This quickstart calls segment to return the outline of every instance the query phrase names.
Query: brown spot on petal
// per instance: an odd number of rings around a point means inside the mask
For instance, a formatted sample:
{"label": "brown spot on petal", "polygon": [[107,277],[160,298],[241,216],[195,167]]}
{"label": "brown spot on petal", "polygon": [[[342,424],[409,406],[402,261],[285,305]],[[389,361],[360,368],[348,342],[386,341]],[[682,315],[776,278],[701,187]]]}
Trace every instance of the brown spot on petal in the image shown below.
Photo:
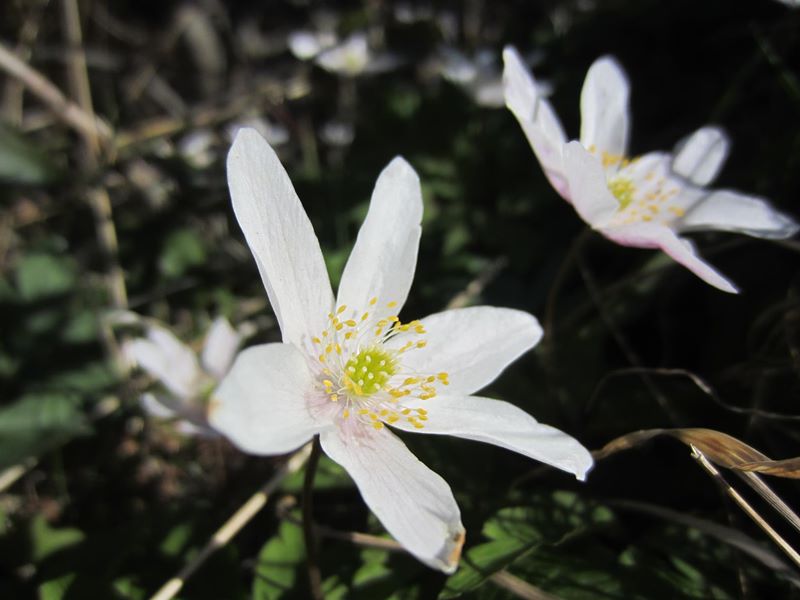
{"label": "brown spot on petal", "polygon": [[455,532],[451,538],[451,542],[453,543],[453,547],[447,559],[449,566],[455,567],[458,565],[465,540],[465,532],[462,528],[462,530]]}

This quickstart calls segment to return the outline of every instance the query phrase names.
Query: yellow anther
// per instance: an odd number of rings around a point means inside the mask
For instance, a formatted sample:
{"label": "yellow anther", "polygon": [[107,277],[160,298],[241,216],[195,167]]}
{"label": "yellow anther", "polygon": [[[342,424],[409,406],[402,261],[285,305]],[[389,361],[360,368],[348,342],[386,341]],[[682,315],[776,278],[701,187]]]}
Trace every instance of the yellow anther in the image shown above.
{"label": "yellow anther", "polygon": [[318,356],[318,360],[322,363],[324,363],[326,362],[326,358],[325,355],[322,354]]}
{"label": "yellow anther", "polygon": [[393,315],[388,317],[388,320],[392,322],[399,323],[400,321],[399,317],[395,315]]}
{"label": "yellow anther", "polygon": [[449,378],[449,374],[446,372],[441,372],[437,374],[437,378],[441,381],[444,381],[448,379]]}
{"label": "yellow anther", "polygon": [[347,308],[346,305],[343,305],[339,306],[336,312],[337,315],[342,314],[346,309]]}
{"label": "yellow anther", "polygon": [[350,414],[350,411],[346,409],[345,409],[342,414],[344,419],[345,419],[349,418]]}
{"label": "yellow anther", "polygon": [[392,424],[398,421],[399,419],[400,418],[396,415],[394,414],[390,416],[385,420],[390,424]]}
{"label": "yellow anther", "polygon": [[333,344],[331,343],[332,344],[328,344],[325,349],[325,354],[330,354],[333,350]]}
{"label": "yellow anther", "polygon": [[383,428],[384,426],[384,424],[380,421],[375,421],[372,425],[374,429],[379,430]]}
{"label": "yellow anther", "polygon": [[345,339],[348,340],[350,339],[354,336],[354,332],[350,331],[349,331],[345,333]]}
{"label": "yellow anther", "polygon": [[374,306],[377,302],[378,301],[377,297],[374,297],[370,299],[369,304],[370,306]]}
{"label": "yellow anther", "polygon": [[418,422],[414,422],[413,425],[415,428],[420,429],[424,428],[424,426],[423,424]]}
{"label": "yellow anther", "polygon": [[352,320],[353,319],[349,319],[345,321],[345,325],[346,325],[349,327],[356,327],[356,321]]}
{"label": "yellow anther", "polygon": [[427,345],[427,341],[425,340],[421,340],[416,343],[417,348],[423,348]]}
{"label": "yellow anther", "polygon": [[401,414],[405,416],[406,415],[410,414],[411,410],[412,409],[406,408],[401,411]]}
{"label": "yellow anther", "polygon": [[423,400],[427,400],[435,397],[437,393],[433,392],[426,392],[428,393],[420,394],[418,397]]}
{"label": "yellow anther", "polygon": [[321,340],[317,337],[312,337],[312,342],[315,344],[321,344]]}
{"label": "yellow anther", "polygon": [[366,312],[361,316],[361,320],[362,322],[365,321],[369,316],[369,314],[370,313]]}
{"label": "yellow anther", "polygon": [[402,385],[405,386],[414,385],[418,383],[419,383],[419,379],[414,377],[410,377],[405,379]]}
{"label": "yellow anther", "polygon": [[428,383],[432,383],[436,381],[436,377],[434,376],[430,376],[426,378],[426,382]]}
{"label": "yellow anther", "polygon": [[389,413],[390,412],[386,409],[382,409],[379,414],[380,414],[381,417],[384,417],[388,415]]}
{"label": "yellow anther", "polygon": [[337,354],[340,355],[342,354],[342,349],[340,344],[338,343],[335,344],[335,349]]}
{"label": "yellow anther", "polygon": [[340,399],[339,398],[338,394],[331,394],[330,396],[330,400],[334,402],[336,402]]}
{"label": "yellow anther", "polygon": [[362,415],[361,416],[369,414],[370,411],[367,409],[361,409],[358,411],[358,415]]}
{"label": "yellow anther", "polygon": [[344,325],[345,324],[339,323],[338,322],[335,326],[336,331],[340,331],[343,329]]}
{"label": "yellow anther", "polygon": [[419,415],[427,415],[428,413],[429,412],[425,409],[421,408],[417,408],[416,411]]}
{"label": "yellow anther", "polygon": [[398,305],[396,301],[391,301],[387,303],[387,307],[389,308],[393,308]]}
{"label": "yellow anther", "polygon": [[326,379],[322,382],[326,389],[328,389],[332,388],[334,384],[333,383],[331,380]]}
{"label": "yellow anther", "polygon": [[322,337],[324,338],[328,336],[328,332],[327,331],[323,331],[322,333]]}

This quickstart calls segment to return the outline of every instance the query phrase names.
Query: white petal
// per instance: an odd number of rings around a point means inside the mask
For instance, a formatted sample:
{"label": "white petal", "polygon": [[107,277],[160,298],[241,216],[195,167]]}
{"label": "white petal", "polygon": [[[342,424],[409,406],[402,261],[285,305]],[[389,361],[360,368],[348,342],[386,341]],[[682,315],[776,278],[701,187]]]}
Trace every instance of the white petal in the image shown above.
{"label": "white petal", "polygon": [[465,534],[460,518],[460,512],[448,484],[416,458],[396,436],[385,429],[366,435],[347,435],[336,429],[322,434],[320,438],[323,449],[330,458],[346,469],[355,482],[365,502],[391,535],[416,558],[434,568],[451,574],[457,567]]}
{"label": "white petal", "polygon": [[602,57],[594,62],[588,71],[581,94],[581,126],[580,141],[587,148],[594,146],[599,151],[604,151],[616,156],[625,156],[627,152],[629,129],[629,97],[630,93],[628,79],[620,65],[612,57]]}
{"label": "white petal", "polygon": [[205,370],[219,381],[227,373],[242,341],[240,334],[233,328],[225,317],[219,317],[214,320],[208,331],[202,353],[201,362]]}
{"label": "white petal", "polygon": [[209,412],[209,422],[212,427],[229,438],[233,443],[246,452],[265,455],[284,454],[302,445],[328,424],[311,416],[310,403],[313,392],[312,376],[303,354],[291,344],[267,344],[244,349],[237,357],[231,369],[212,397]]}
{"label": "white petal", "polygon": [[[413,168],[403,159],[397,156],[380,174],[373,192],[368,212],[359,232],[356,242],[344,269],[338,293],[337,304],[349,307],[344,314],[355,319],[369,309],[373,317],[382,318],[390,314],[397,314],[407,298],[415,270],[419,244],[423,206],[419,179]],[[373,308],[369,306],[370,299],[377,297],[379,302]],[[391,308],[386,305],[391,302],[396,303]]]}
{"label": "white petal", "polygon": [[[402,356],[402,370],[426,374],[448,373],[450,384],[446,389],[448,393],[470,394],[484,387],[496,379],[507,366],[538,343],[542,336],[542,330],[536,318],[525,312],[512,309],[482,306],[450,310],[428,316],[421,320],[427,332],[424,338],[427,342],[426,347],[409,349]],[[398,335],[386,344],[390,347],[400,347],[410,339],[417,340],[418,336],[409,333]]]}
{"label": "white petal", "polygon": [[776,210],[764,199],[725,190],[711,192],[699,202],[693,206],[679,222],[680,230],[720,230],[737,232],[760,238],[783,239],[793,236],[799,229],[798,223],[788,216]]}
{"label": "white petal", "polygon": [[651,223],[641,223],[605,229],[600,232],[611,239],[623,245],[644,248],[660,248],[677,262],[684,266],[709,284],[723,291],[731,293],[738,293],[737,288],[728,280],[699,257],[693,245],[690,241],[680,237],[668,227]]}
{"label": "white petal", "polygon": [[176,412],[172,405],[174,405],[174,401],[170,401],[170,399],[164,396],[157,396],[149,392],[141,395],[139,401],[142,410],[152,417],[163,419],[173,418]]}
{"label": "white petal", "polygon": [[326,327],[327,316],[333,304],[333,295],[319,244],[312,227],[288,176],[274,151],[255,130],[246,128],[239,131],[229,153],[227,162],[228,180],[235,214],[256,261],[285,342],[294,343],[301,347]]}
{"label": "white petal", "polygon": [[586,223],[595,228],[604,227],[619,209],[619,203],[608,189],[607,177],[600,161],[586,150],[579,142],[573,141],[564,146],[563,156],[565,173],[575,209]]}
{"label": "white petal", "polygon": [[700,186],[706,186],[714,180],[724,164],[729,152],[729,140],[721,129],[709,126],[701,128],[679,142],[675,147],[672,170],[693,183]]}
{"label": "white petal", "polygon": [[147,338],[138,338],[126,342],[123,349],[124,354],[155,379],[162,383],[171,393],[180,398],[188,398],[196,394],[196,386],[203,376],[194,352],[165,328],[149,325],[147,332]]}
{"label": "white petal", "polygon": [[412,432],[449,435],[496,445],[540,461],[573,474],[579,479],[584,480],[587,472],[593,465],[591,454],[577,440],[555,428],[537,422],[532,416],[510,403],[481,397],[445,395],[428,400],[412,399],[404,402],[404,406],[412,409],[421,408],[427,411],[427,419],[420,430],[404,420],[398,421],[391,426]]}
{"label": "white petal", "polygon": [[321,67],[330,72],[352,76],[358,75],[366,69],[370,61],[370,53],[366,34],[358,32],[353,34],[340,44],[323,52],[316,57],[315,62]]}
{"label": "white petal", "polygon": [[306,30],[299,30],[290,33],[287,40],[289,48],[293,55],[302,60],[307,60],[312,58],[325,48],[332,46],[336,42],[334,34],[318,33]]}
{"label": "white petal", "polygon": [[568,201],[571,197],[564,175],[562,163],[562,146],[567,140],[562,126],[550,104],[544,97],[537,83],[529,73],[517,51],[509,46],[504,49],[503,56],[504,64],[503,81],[505,100],[507,106],[518,120],[543,170],[556,191]]}

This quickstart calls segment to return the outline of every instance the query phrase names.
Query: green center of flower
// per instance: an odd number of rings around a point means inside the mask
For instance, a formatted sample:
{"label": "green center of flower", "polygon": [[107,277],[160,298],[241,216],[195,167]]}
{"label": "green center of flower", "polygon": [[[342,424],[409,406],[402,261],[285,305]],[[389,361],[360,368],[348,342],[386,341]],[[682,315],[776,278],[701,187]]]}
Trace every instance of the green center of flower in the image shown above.
{"label": "green center of flower", "polygon": [[346,362],[343,375],[345,388],[358,396],[369,396],[383,389],[391,377],[397,373],[397,362],[388,352],[377,346],[371,346],[351,356]]}
{"label": "green center of flower", "polygon": [[623,210],[630,205],[634,198],[636,187],[631,179],[624,177],[613,177],[608,183],[608,189],[618,201],[620,206],[620,210]]}

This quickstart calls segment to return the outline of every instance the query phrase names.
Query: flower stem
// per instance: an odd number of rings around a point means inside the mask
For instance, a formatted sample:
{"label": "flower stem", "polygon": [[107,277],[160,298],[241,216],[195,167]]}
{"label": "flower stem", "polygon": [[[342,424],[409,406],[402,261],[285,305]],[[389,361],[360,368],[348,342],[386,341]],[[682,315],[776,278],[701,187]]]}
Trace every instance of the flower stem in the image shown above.
{"label": "flower stem", "polygon": [[318,562],[318,553],[313,521],[313,484],[321,452],[319,436],[314,437],[311,454],[306,465],[304,482],[302,506],[303,528],[306,549],[308,574],[311,597],[315,600],[323,600],[321,580],[321,574]]}

